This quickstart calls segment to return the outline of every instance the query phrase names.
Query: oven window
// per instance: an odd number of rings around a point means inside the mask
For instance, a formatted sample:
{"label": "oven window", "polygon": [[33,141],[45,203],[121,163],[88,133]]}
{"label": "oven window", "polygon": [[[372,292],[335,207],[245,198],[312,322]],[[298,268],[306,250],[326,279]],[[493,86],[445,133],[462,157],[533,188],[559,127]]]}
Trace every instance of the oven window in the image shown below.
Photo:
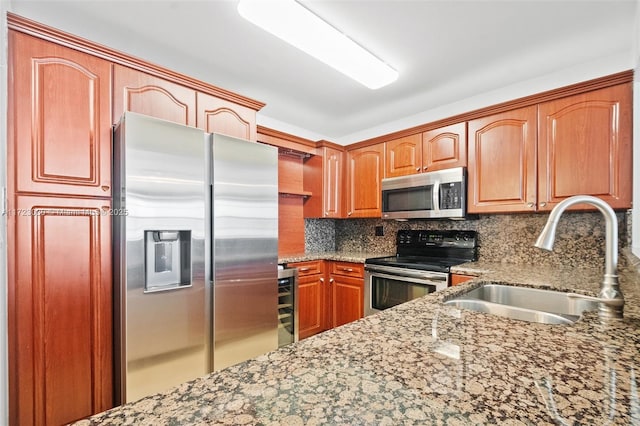
{"label": "oven window", "polygon": [[373,276],[371,278],[371,305],[373,309],[383,310],[436,291],[436,285],[420,284],[403,281],[401,279],[392,279]]}
{"label": "oven window", "polygon": [[387,212],[414,211],[433,210],[432,195],[433,185],[426,185],[424,186],[412,187],[408,188],[388,190],[383,191],[383,210]]}

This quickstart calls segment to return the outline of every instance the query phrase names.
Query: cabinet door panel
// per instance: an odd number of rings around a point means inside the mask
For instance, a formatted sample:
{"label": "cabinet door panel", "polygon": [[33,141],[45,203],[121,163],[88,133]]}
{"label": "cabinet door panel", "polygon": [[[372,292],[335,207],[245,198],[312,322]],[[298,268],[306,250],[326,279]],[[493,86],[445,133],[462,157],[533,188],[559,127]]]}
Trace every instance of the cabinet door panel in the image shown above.
{"label": "cabinet door panel", "polygon": [[9,152],[14,154],[15,161],[9,161],[10,167],[16,167],[9,175],[15,177],[15,191],[82,195],[108,197],[111,193],[111,149],[110,90],[111,66],[109,62],[16,32],[10,32],[11,72],[13,83],[10,87],[10,121],[13,125],[13,136],[9,143]]}
{"label": "cabinet door panel", "polygon": [[13,217],[15,234],[15,264],[10,267],[10,303],[14,309],[10,329],[10,384],[13,410],[11,416],[16,424],[64,424],[112,407],[112,308],[111,233],[108,201],[34,197],[24,196],[17,199],[16,206],[20,215]]}
{"label": "cabinet door panel", "polygon": [[197,127],[209,133],[218,133],[247,140],[257,141],[256,118],[256,111],[203,93],[197,93]]}
{"label": "cabinet door panel", "polygon": [[347,206],[347,217],[381,217],[381,182],[384,170],[384,146],[381,144],[368,147],[356,149],[347,152],[348,163]]}
{"label": "cabinet door panel", "polygon": [[534,106],[469,121],[469,161],[468,180],[469,202],[468,209],[469,213],[520,211],[532,211],[536,208],[536,107]]}
{"label": "cabinet door panel", "polygon": [[363,317],[364,295],[364,283],[363,279],[332,275],[330,284],[332,295],[332,304],[331,308],[332,314],[332,326],[335,327],[357,320]]}
{"label": "cabinet door panel", "polygon": [[324,217],[333,218],[339,218],[343,216],[342,204],[342,191],[344,156],[343,152],[339,150],[325,147],[323,150],[323,178],[324,182],[323,189],[323,193]]}
{"label": "cabinet door panel", "polygon": [[407,175],[419,173],[422,167],[422,134],[417,134],[385,142],[386,167],[384,177],[391,177]]}
{"label": "cabinet door panel", "polygon": [[456,167],[462,167],[467,166],[467,152],[466,123],[460,123],[430,131],[423,133],[423,157],[422,159],[423,171],[432,171]]}
{"label": "cabinet door panel", "polygon": [[312,275],[299,278],[298,296],[299,328],[299,338],[303,339],[312,335],[316,334],[325,330],[324,309],[325,311],[325,292],[324,279],[322,274]]}
{"label": "cabinet door panel", "polygon": [[162,119],[180,124],[192,126],[196,126],[196,92],[185,87],[139,71],[118,65],[114,65],[113,98],[113,119],[116,123],[125,111],[130,111]]}
{"label": "cabinet door panel", "polygon": [[539,106],[539,186],[538,191],[541,208],[548,210],[567,197],[580,194],[599,196],[615,208],[631,208],[631,84],[626,84],[544,103]]}

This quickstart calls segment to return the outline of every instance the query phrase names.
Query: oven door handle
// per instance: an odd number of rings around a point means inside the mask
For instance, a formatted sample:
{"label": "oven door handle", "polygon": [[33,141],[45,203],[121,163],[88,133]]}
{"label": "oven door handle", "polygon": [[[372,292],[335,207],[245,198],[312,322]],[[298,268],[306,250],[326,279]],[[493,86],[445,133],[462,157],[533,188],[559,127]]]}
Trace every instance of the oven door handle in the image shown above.
{"label": "oven door handle", "polygon": [[406,270],[397,271],[399,270],[396,268],[389,268],[382,266],[376,266],[366,265],[364,270],[376,273],[382,273],[386,274],[385,278],[399,279],[404,278],[413,278],[427,280],[435,282],[446,282],[448,279],[448,274],[444,273],[437,273],[426,271],[414,272]]}

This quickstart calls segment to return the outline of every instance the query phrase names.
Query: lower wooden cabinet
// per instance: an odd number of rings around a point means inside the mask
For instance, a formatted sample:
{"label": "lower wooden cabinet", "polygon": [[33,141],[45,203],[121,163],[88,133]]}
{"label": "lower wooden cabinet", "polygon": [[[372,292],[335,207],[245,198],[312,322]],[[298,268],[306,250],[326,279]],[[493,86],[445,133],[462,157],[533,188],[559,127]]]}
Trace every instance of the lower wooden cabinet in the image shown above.
{"label": "lower wooden cabinet", "polygon": [[471,280],[477,277],[467,275],[459,274],[451,274],[451,286],[455,286]]}
{"label": "lower wooden cabinet", "polygon": [[363,317],[364,295],[364,275],[363,264],[346,262],[316,260],[312,261],[291,263],[287,266],[298,268],[299,278],[298,302],[299,316],[299,338],[303,339],[323,331],[354,321]]}
{"label": "lower wooden cabinet", "polygon": [[17,425],[55,425],[68,423],[112,407],[113,390],[111,229],[110,200],[103,200],[37,196],[17,196],[9,212],[9,291],[8,295],[9,317],[9,371],[10,423]]}

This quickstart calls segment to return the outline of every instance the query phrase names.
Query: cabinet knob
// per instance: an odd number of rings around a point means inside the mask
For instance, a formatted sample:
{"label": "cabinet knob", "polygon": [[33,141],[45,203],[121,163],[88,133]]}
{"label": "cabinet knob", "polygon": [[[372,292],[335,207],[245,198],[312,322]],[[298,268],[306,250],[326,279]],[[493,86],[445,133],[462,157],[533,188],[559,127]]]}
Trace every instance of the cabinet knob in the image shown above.
{"label": "cabinet knob", "polygon": [[329,213],[325,211],[324,215],[327,216],[329,215]]}
{"label": "cabinet knob", "polygon": [[421,170],[419,166],[417,169],[416,167],[416,171],[420,172],[419,171]]}
{"label": "cabinet knob", "polygon": [[544,207],[548,204],[545,202],[541,202],[540,205],[542,207]]}
{"label": "cabinet knob", "polygon": [[350,212],[347,213],[347,216],[351,216],[352,214],[351,210]]}
{"label": "cabinet knob", "polygon": [[534,207],[535,204],[533,202],[529,202],[528,204],[527,202],[527,206],[531,208]]}
{"label": "cabinet knob", "polygon": [[325,279],[324,281],[324,278],[320,278],[320,282],[323,283],[324,283]]}
{"label": "cabinet knob", "polygon": [[332,278],[330,278],[329,282],[330,284],[334,282],[334,279]]}
{"label": "cabinet knob", "polygon": [[423,169],[425,172],[428,168],[428,166],[424,166]]}

